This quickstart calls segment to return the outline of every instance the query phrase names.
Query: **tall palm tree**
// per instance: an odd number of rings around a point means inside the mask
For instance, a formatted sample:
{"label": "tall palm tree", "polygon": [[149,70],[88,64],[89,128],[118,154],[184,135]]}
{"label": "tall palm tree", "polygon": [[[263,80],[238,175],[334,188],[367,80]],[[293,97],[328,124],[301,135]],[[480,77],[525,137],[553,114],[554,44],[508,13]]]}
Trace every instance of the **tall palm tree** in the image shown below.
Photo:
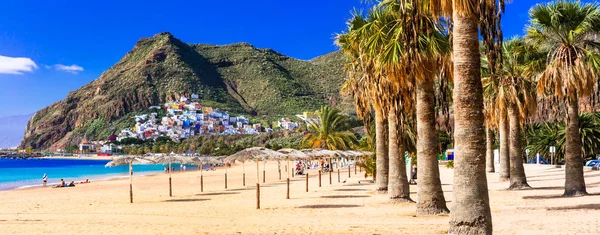
{"label": "tall palm tree", "polygon": [[306,134],[302,141],[304,143],[313,148],[317,148],[333,150],[344,149],[348,149],[353,145],[358,143],[354,134],[347,130],[343,130],[342,126],[346,120],[346,116],[342,115],[339,110],[326,106],[324,106],[315,113],[319,116],[318,120],[312,120],[308,121],[308,127],[309,133]]}
{"label": "tall palm tree", "polygon": [[[485,77],[482,80],[486,122],[487,129],[493,128],[494,126],[498,129],[500,162],[499,179],[501,181],[510,181],[510,149],[509,134],[510,130],[509,121],[507,116],[509,103],[506,84],[503,79],[499,74],[491,74],[488,60],[482,57],[482,72]],[[493,146],[490,141],[491,136],[487,136],[486,150],[486,161],[488,165],[490,161],[489,151],[493,151],[491,148]],[[481,48],[482,52],[485,49]]]}
{"label": "tall palm tree", "polygon": [[502,44],[502,48],[503,59],[502,72],[503,86],[506,90],[506,96],[508,100],[508,110],[510,137],[510,184],[509,189],[515,189],[530,188],[527,181],[523,165],[523,146],[521,134],[521,127],[524,120],[534,115],[537,107],[537,99],[535,87],[535,83],[526,76],[526,72],[527,64],[533,61],[541,60],[545,57],[538,52],[536,48],[526,43],[521,39],[514,38]]}
{"label": "tall palm tree", "polygon": [[575,2],[559,0],[545,5],[538,4],[530,10],[530,24],[527,29],[526,39],[535,45],[549,51],[546,69],[539,75],[537,87],[538,94],[547,96],[553,95],[567,106],[567,111],[565,116],[566,128],[566,142],[565,151],[566,169],[565,188],[563,196],[578,196],[587,194],[583,171],[583,162],[581,148],[581,137],[579,132],[578,103],[578,98],[588,96],[592,90],[597,77],[597,70],[600,63],[598,52],[600,45],[596,38],[600,29],[600,11],[597,4]]}
{"label": "tall palm tree", "polygon": [[[397,113],[390,113],[389,121],[391,126],[392,115],[406,113],[412,116],[413,111],[410,105],[416,97],[417,130],[418,134],[417,147],[417,157],[419,177],[418,192],[417,214],[435,214],[448,212],[440,181],[437,156],[439,144],[437,137],[435,105],[434,93],[435,95],[434,80],[441,69],[448,60],[449,48],[448,38],[441,32],[441,25],[428,14],[404,14],[401,3],[394,1],[383,1],[380,7],[392,12],[393,17],[390,27],[375,31],[368,41],[375,42],[382,42],[382,47],[378,55],[377,71],[385,73],[387,80],[394,83],[393,87],[401,88],[390,93],[398,95],[399,101],[404,110]],[[407,37],[405,29],[409,20],[419,21],[418,43],[409,45],[402,43]],[[393,150],[390,142],[390,163],[398,151]],[[398,106],[395,102],[389,102],[385,104],[394,108]],[[394,98],[394,95],[385,97]],[[411,12],[412,8],[406,8]],[[395,121],[401,118],[394,118]]]}
{"label": "tall palm tree", "polygon": [[486,49],[491,52],[488,56],[493,74],[497,71],[496,66],[501,60],[499,46],[502,40],[502,36],[500,28],[500,15],[504,8],[504,0],[437,0],[425,1],[409,0],[413,4],[422,4],[416,6],[423,11],[427,10],[438,16],[451,17],[453,22],[453,61],[454,81],[453,100],[455,119],[454,127],[455,151],[456,156],[454,164],[454,199],[450,222],[449,234],[492,234],[492,223],[485,168],[485,132],[483,108],[483,93],[480,70],[479,35],[480,30]]}
{"label": "tall palm tree", "polygon": [[377,53],[376,49],[381,48],[377,43],[381,41],[367,41],[368,37],[374,33],[381,25],[379,21],[372,20],[381,18],[386,14],[378,9],[372,9],[366,18],[359,12],[355,13],[353,18],[348,23],[348,29],[346,33],[337,36],[336,42],[350,59],[346,67],[348,78],[344,85],[346,92],[354,93],[355,103],[359,117],[366,117],[368,112],[373,108],[375,112],[376,146],[376,187],[378,193],[387,193],[388,187],[389,163],[386,132],[387,114],[384,108],[383,91],[379,85],[382,81],[381,74],[376,74],[375,69],[375,58]]}

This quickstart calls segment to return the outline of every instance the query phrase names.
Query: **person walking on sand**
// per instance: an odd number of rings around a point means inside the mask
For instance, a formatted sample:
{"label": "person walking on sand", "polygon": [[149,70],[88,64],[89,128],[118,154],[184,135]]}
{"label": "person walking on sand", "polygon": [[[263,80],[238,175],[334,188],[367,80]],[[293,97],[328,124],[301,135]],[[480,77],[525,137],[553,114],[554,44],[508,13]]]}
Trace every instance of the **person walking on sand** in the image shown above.
{"label": "person walking on sand", "polygon": [[44,174],[42,179],[43,181],[43,187],[46,187],[47,183],[47,181],[48,179],[46,174]]}

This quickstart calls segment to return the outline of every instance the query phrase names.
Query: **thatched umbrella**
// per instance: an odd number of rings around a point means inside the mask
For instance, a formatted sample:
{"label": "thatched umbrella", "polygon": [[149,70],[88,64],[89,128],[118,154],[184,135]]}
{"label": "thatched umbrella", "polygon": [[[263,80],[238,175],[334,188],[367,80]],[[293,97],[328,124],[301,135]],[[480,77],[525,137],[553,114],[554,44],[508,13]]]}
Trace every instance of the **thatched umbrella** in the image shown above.
{"label": "thatched umbrella", "polygon": [[277,151],[283,154],[284,154],[284,160],[287,160],[287,173],[288,171],[287,178],[287,194],[286,199],[289,199],[290,192],[289,188],[290,184],[290,172],[293,176],[294,173],[290,170],[290,160],[303,160],[311,158],[306,154],[300,150],[292,149],[286,148],[288,149],[281,149]]}
{"label": "thatched umbrella", "polygon": [[264,161],[275,158],[280,158],[284,156],[283,154],[263,147],[251,147],[253,148],[248,148],[238,152],[223,159],[230,162],[239,161],[245,161],[252,160],[256,161],[256,173],[257,175],[256,182],[257,209],[260,209],[260,195],[259,172],[259,161]]}
{"label": "thatched umbrella", "polygon": [[105,167],[111,167],[121,165],[129,165],[130,187],[130,203],[133,203],[133,189],[132,191],[133,170],[132,165],[143,164],[151,164],[155,163],[150,159],[147,159],[140,156],[124,156],[126,157],[122,157],[116,158],[106,164]]}
{"label": "thatched umbrella", "polygon": [[192,158],[192,160],[193,162],[198,163],[200,171],[201,171],[200,181],[201,185],[201,192],[203,192],[203,164],[218,164],[223,163],[223,161],[213,157],[196,157]]}
{"label": "thatched umbrella", "polygon": [[191,164],[195,163],[192,159],[191,157],[187,157],[179,155],[175,155],[177,154],[173,153],[167,155],[163,154],[156,156],[155,156],[151,159],[157,164],[168,164],[169,180],[169,196],[173,197],[172,196],[172,171],[171,164],[174,163],[187,164]]}

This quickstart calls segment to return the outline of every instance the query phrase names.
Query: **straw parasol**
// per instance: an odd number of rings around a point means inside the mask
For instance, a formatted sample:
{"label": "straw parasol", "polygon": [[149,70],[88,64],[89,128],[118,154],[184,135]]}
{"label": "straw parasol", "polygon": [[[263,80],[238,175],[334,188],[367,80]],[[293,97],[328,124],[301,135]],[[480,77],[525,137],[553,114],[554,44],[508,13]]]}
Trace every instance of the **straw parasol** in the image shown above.
{"label": "straw parasol", "polygon": [[130,187],[130,203],[133,203],[133,192],[132,188],[133,178],[133,170],[132,165],[145,164],[152,164],[154,163],[151,159],[147,159],[140,156],[124,156],[126,157],[122,157],[116,158],[106,164],[105,167],[111,167],[121,165],[129,165]]}
{"label": "straw parasol", "polygon": [[251,147],[253,148],[248,148],[238,152],[225,158],[224,161],[232,162],[237,160],[242,162],[250,160],[256,161],[256,167],[257,179],[256,185],[257,205],[257,209],[260,209],[260,195],[259,172],[259,161],[265,161],[270,159],[279,158],[283,157],[283,154],[263,147]]}
{"label": "straw parasol", "polygon": [[201,171],[200,181],[201,185],[201,192],[203,192],[203,164],[219,164],[223,163],[223,161],[218,159],[219,158],[212,157],[208,157],[204,156],[206,157],[196,157],[192,158],[192,161],[196,163],[198,163],[200,171]]}
{"label": "straw parasol", "polygon": [[173,151],[172,153],[167,155],[163,154],[152,157],[152,159],[155,163],[156,164],[168,164],[169,180],[169,196],[173,197],[172,196],[172,174],[171,176],[172,170],[171,165],[172,163],[189,164],[193,164],[192,158],[179,155],[176,155]]}
{"label": "straw parasol", "polygon": [[290,184],[290,174],[294,174],[290,169],[290,160],[303,160],[308,159],[311,157],[299,150],[287,148],[284,149],[281,149],[277,151],[283,154],[284,154],[283,159],[288,161],[287,162],[287,172],[288,170],[287,179],[287,194],[286,199],[290,199],[290,192],[289,188]]}

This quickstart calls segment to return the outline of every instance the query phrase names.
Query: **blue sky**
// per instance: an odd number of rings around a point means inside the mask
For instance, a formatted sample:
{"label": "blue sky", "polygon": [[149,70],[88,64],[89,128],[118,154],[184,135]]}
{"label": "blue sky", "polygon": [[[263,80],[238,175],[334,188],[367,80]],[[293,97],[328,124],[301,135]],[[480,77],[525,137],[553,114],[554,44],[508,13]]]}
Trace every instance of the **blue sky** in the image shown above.
{"label": "blue sky", "polygon": [[[271,48],[289,56],[302,59],[308,59],[337,50],[332,41],[335,34],[343,30],[353,8],[366,8],[365,0],[313,0],[295,1],[273,0],[238,0],[218,1],[200,0],[192,1],[118,0],[91,1],[41,0],[26,1],[18,0],[3,0],[0,9],[0,116],[6,116],[32,113],[48,105],[65,98],[68,93],[95,79],[128,52],[140,38],[152,36],[160,32],[169,31],[184,42],[193,43],[224,44],[239,42],[248,42],[258,47]],[[528,17],[528,9],[536,3],[546,1],[518,0],[508,5],[503,22],[504,35],[508,37],[521,34]]]}

